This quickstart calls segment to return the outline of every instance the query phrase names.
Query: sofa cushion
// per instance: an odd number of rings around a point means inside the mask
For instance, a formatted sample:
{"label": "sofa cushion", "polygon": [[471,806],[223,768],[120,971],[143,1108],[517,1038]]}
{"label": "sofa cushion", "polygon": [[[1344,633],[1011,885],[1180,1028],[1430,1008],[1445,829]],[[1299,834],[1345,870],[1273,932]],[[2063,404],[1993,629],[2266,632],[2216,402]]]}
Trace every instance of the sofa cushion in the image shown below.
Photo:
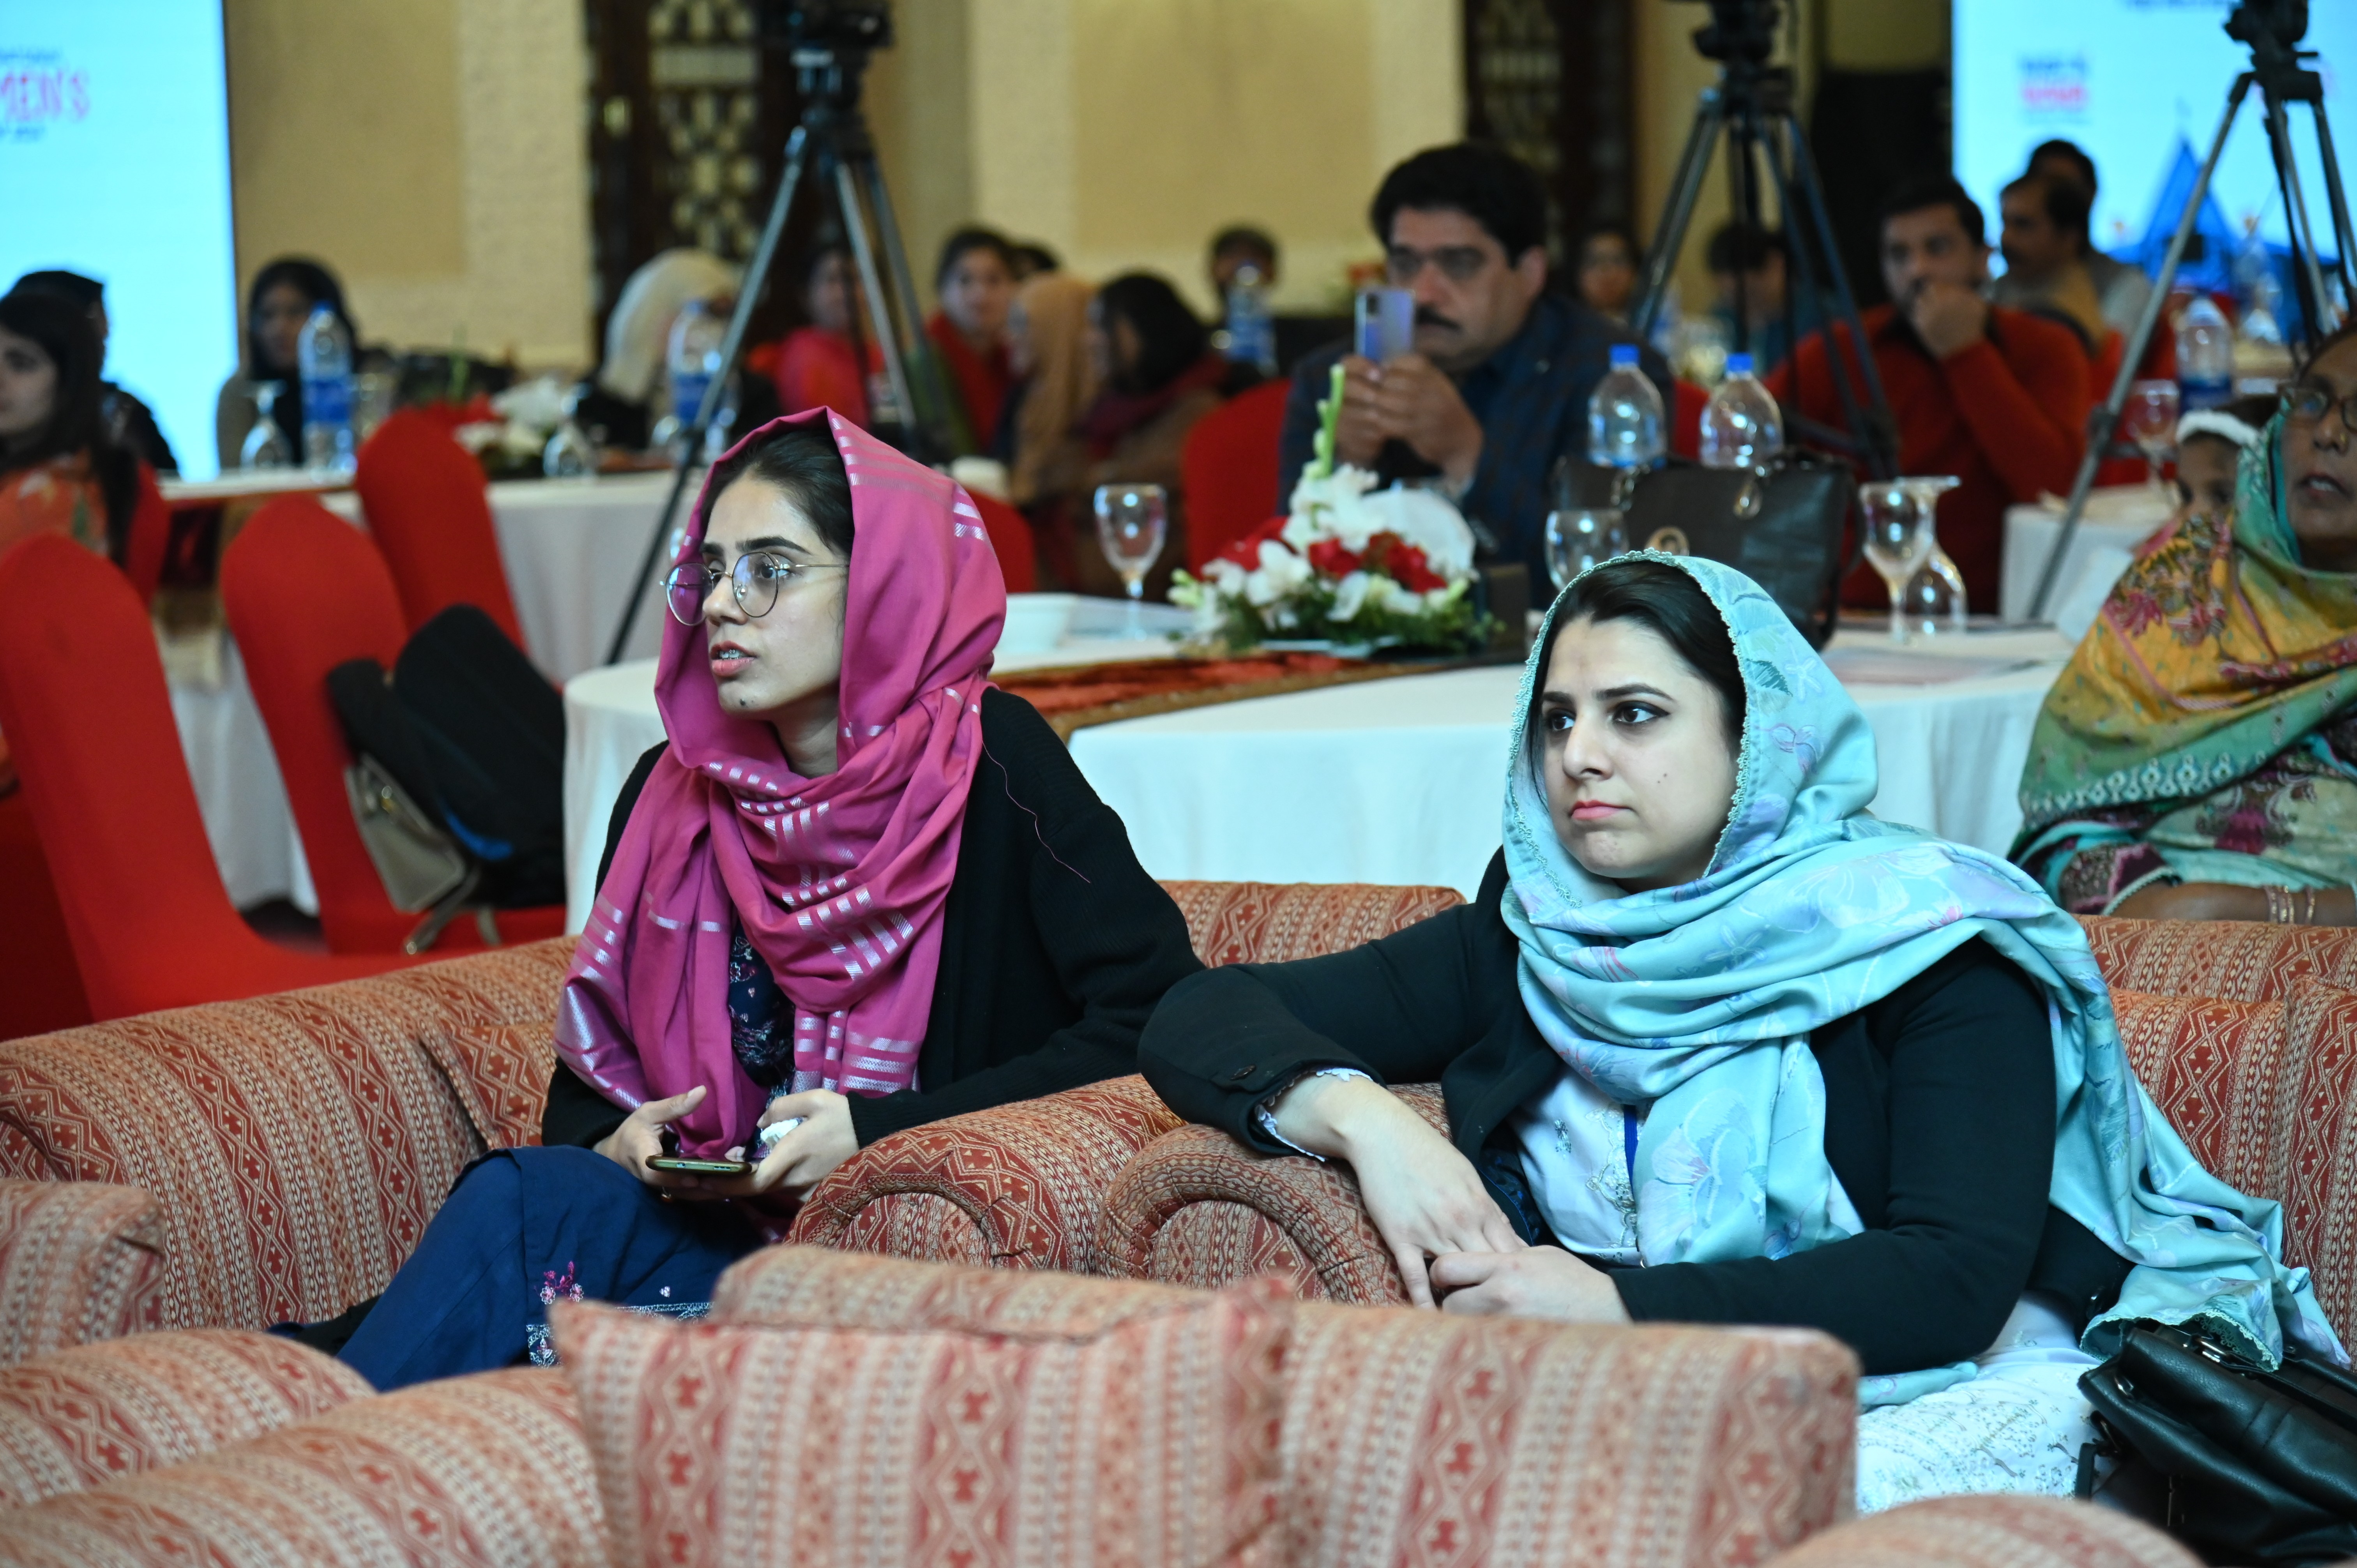
{"label": "sofa cushion", "polygon": [[2296,980],[2311,979],[2341,985],[2357,985],[2357,929],[2299,927],[2248,922],[2176,921],[2082,918],[2096,959],[2110,985],[2147,993],[2204,995],[2236,1001],[2263,1001],[2283,997]]}
{"label": "sofa cushion", "polygon": [[426,1042],[456,1027],[551,1018],[571,942],[559,939],[322,988],[166,1012],[0,1044],[0,1176],[111,1183],[147,1189],[164,1205],[162,1326],[263,1327],[281,1320],[321,1320],[382,1289],[465,1166],[486,1147]]}
{"label": "sofa cushion", "polygon": [[603,1568],[606,1559],[597,1487],[569,1386],[558,1371],[522,1369],[433,1383],[350,1402],[312,1420],[143,1476],[0,1513],[0,1560],[23,1568],[140,1568],[161,1562],[203,1563],[211,1568],[352,1568],[400,1563],[414,1568]]}
{"label": "sofa cushion", "polygon": [[469,1025],[427,1034],[425,1044],[450,1083],[477,1133],[489,1149],[538,1146],[555,1057],[553,1018],[517,1024]]}
{"label": "sofa cushion", "polygon": [[917,1261],[780,1245],[754,1252],[726,1270],[714,1290],[712,1321],[768,1326],[855,1326],[881,1329],[1046,1332],[1085,1337],[1137,1318],[1200,1305],[1202,1293],[1139,1280],[1085,1277],[1060,1272],[932,1266]]}
{"label": "sofa cushion", "polygon": [[165,1261],[160,1247],[163,1215],[156,1197],[138,1188],[91,1182],[0,1180],[0,1367],[97,1340],[106,1340],[159,1326]]}
{"label": "sofa cushion", "polygon": [[2124,1044],[2136,1076],[2205,1167],[2245,1192],[2280,1195],[2269,1165],[2269,1138],[2287,1058],[2286,1005],[2282,1001],[2233,1002],[2202,995],[2158,995],[2115,988],[2112,996]]}
{"label": "sofa cushion", "polygon": [[160,1467],[295,1423],[372,1392],[365,1380],[339,1363],[288,1338],[253,1331],[201,1329],[143,1335],[70,1349],[0,1370],[0,1508],[11,1508]]}
{"label": "sofa cushion", "polygon": [[1177,1298],[1161,1310],[1088,1333],[679,1323],[587,1304],[560,1303],[552,1311],[553,1334],[578,1396],[601,1482],[615,1564],[940,1564],[942,1568],[1098,1563],[1224,1564],[1260,1560],[1275,1517],[1275,1435],[1290,1302],[1268,1286]]}
{"label": "sofa cushion", "polygon": [[2303,980],[2291,985],[2287,1010],[2291,1064],[2276,1094],[2276,1114],[2266,1138],[2270,1179],[2259,1190],[2284,1202],[2286,1215],[2286,1260],[2310,1268],[2319,1303],[2343,1335],[2357,1327],[2357,991]]}
{"label": "sofa cushion", "polygon": [[2197,1568],[2200,1559],[2157,1529],[2116,1510],[2090,1504],[2028,1496],[1985,1495],[1940,1498],[1907,1504],[1819,1534],[1777,1561],[1778,1568]]}
{"label": "sofa cushion", "polygon": [[1193,948],[1207,966],[1245,962],[1283,962],[1344,950],[1380,939],[1465,901],[1453,888],[1358,884],[1276,884],[1177,881],[1163,884],[1187,919]]}

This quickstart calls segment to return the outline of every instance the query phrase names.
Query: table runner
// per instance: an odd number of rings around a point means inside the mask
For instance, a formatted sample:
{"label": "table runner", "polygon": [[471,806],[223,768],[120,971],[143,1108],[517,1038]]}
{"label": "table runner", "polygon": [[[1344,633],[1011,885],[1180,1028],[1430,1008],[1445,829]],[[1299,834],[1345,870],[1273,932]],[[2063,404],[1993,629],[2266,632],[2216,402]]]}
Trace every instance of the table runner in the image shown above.
{"label": "table runner", "polygon": [[996,678],[996,684],[1032,703],[1068,744],[1075,731],[1093,725],[1243,700],[1388,678],[1430,673],[1499,661],[1486,657],[1372,661],[1297,650],[1275,650],[1238,657],[1161,659],[1026,669]]}

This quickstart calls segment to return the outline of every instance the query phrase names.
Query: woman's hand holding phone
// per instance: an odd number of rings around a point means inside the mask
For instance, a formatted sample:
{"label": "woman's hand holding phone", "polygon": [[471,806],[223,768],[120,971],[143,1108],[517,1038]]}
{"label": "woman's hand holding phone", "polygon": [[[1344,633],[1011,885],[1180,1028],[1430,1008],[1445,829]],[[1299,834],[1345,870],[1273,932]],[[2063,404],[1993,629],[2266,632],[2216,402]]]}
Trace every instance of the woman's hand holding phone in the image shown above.
{"label": "woman's hand holding phone", "polygon": [[666,1191],[690,1190],[696,1178],[648,1167],[647,1160],[666,1154],[663,1133],[669,1123],[693,1112],[708,1091],[702,1085],[678,1095],[647,1102],[633,1111],[613,1133],[595,1146],[595,1152],[617,1162],[641,1183]]}

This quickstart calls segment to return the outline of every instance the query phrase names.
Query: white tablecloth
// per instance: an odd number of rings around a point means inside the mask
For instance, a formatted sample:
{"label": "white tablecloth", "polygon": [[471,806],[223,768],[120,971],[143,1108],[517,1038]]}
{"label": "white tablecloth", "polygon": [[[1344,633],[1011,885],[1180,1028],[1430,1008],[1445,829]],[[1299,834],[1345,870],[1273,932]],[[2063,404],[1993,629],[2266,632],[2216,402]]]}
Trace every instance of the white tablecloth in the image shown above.
{"label": "white tablecloth", "polygon": [[[1143,865],[1157,877],[1445,885],[1471,895],[1500,840],[1502,778],[1518,668],[1493,667],[1399,678],[1206,707],[1082,729],[1072,737],[1072,754],[1092,787],[1124,819]],[[2039,705],[2070,650],[2056,633],[2029,630],[1933,640],[1894,651],[1878,635],[1843,633],[1829,658],[1874,726],[1883,771],[1876,812],[2002,854],[2020,823],[2015,791]],[[597,671],[567,688],[566,822],[572,927],[580,927],[612,802],[639,754],[662,736],[651,693],[651,664]]]}
{"label": "white tablecloth", "polygon": [[[2075,641],[2093,618],[2136,548],[2169,517],[2174,499],[2145,486],[2123,486],[2093,491],[2047,605],[2047,617]],[[2040,574],[2060,533],[2063,504],[2058,500],[2013,506],[2007,510],[1999,613],[2006,621],[2018,623],[2029,616]]]}

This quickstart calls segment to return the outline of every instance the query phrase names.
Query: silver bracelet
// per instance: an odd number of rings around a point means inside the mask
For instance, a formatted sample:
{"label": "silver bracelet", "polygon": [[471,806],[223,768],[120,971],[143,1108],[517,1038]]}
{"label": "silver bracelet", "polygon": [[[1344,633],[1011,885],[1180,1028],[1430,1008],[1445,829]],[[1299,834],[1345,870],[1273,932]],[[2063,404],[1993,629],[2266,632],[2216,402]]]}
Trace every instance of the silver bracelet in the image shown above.
{"label": "silver bracelet", "polygon": [[1262,1100],[1253,1112],[1254,1126],[1272,1140],[1297,1153],[1326,1164],[1327,1157],[1303,1148],[1282,1133],[1276,1125],[1275,1111],[1279,1102],[1304,1080],[1318,1078],[1346,1078],[1372,1081],[1371,1075],[1353,1067],[1328,1066],[1297,1073]]}

